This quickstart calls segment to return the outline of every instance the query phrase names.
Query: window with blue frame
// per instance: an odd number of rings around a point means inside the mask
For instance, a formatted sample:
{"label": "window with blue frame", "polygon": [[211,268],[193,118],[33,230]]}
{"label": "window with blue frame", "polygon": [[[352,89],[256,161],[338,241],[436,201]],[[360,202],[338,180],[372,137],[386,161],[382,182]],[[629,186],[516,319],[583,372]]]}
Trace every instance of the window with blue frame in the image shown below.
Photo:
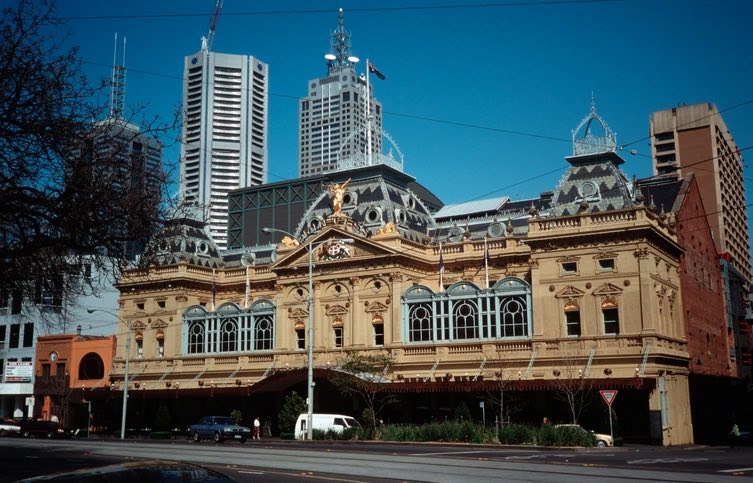
{"label": "window with blue frame", "polygon": [[268,300],[259,300],[251,305],[248,309],[242,309],[234,303],[223,304],[214,311],[207,311],[204,307],[197,305],[188,308],[183,314],[184,332],[184,353],[189,354],[206,354],[265,351],[274,349],[275,330],[275,306]]}
{"label": "window with blue frame", "polygon": [[520,278],[508,277],[499,281],[490,289],[481,289],[473,283],[463,281],[453,284],[444,292],[435,293],[427,287],[418,285],[412,287],[403,294],[402,301],[403,334],[407,343],[479,340],[531,337],[532,331],[531,300],[531,286]]}

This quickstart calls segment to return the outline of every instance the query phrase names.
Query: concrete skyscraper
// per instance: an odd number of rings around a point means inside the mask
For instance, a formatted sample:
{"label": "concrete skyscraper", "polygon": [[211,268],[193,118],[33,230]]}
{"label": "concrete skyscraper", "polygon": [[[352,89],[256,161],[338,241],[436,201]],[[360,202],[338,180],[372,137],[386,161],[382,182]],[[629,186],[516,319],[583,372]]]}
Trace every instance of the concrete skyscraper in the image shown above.
{"label": "concrete skyscraper", "polygon": [[184,59],[183,125],[181,155],[180,192],[184,201],[195,202],[203,208],[211,236],[221,251],[226,248],[227,239],[228,193],[234,189],[262,184],[267,181],[268,147],[268,65],[253,56],[216,53],[209,50],[206,39],[203,39],[201,51]]}
{"label": "concrete skyscraper", "polygon": [[[331,33],[331,51],[325,57],[327,64],[327,76],[308,81],[308,95],[300,99],[299,110],[299,173],[301,177],[316,175],[337,170],[341,161],[379,154],[382,148],[382,107],[373,94],[365,75],[358,76],[355,69],[359,59],[350,55],[350,33],[343,28],[343,12],[340,8],[338,28]],[[372,164],[363,161],[355,164]],[[370,110],[370,122],[366,114]],[[367,89],[371,97],[367,100]]]}
{"label": "concrete skyscraper", "polygon": [[748,288],[751,283],[751,253],[745,191],[743,180],[743,164],[741,154],[734,140],[716,106],[710,103],[701,103],[654,112],[650,120],[650,131],[654,168],[654,173],[659,175],[676,173],[679,177],[692,172],[697,180],[709,225],[719,254],[725,254],[731,263],[741,274]]}

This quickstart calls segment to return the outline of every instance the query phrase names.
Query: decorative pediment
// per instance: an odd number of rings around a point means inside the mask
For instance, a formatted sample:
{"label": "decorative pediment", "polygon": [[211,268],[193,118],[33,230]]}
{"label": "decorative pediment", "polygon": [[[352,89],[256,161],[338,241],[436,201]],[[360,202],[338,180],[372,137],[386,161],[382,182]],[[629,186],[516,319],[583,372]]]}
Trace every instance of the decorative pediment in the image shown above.
{"label": "decorative pediment", "polygon": [[131,323],[131,329],[137,331],[143,330],[146,329],[146,325],[143,321],[138,320]]}
{"label": "decorative pediment", "polygon": [[616,259],[619,255],[615,252],[602,252],[593,256],[594,261],[595,260],[608,259]]}
{"label": "decorative pediment", "polygon": [[163,329],[167,327],[168,325],[166,322],[160,319],[157,319],[151,323],[152,328],[155,329]]}
{"label": "decorative pediment", "polygon": [[564,288],[555,294],[555,297],[560,298],[566,298],[581,297],[586,293],[582,291],[571,285]]}
{"label": "decorative pediment", "polygon": [[373,302],[366,308],[365,312],[374,314],[375,313],[380,313],[384,312],[388,310],[388,306],[380,302]]}
{"label": "decorative pediment", "polygon": [[[354,259],[368,258],[383,255],[396,254],[394,250],[357,234],[344,231],[336,227],[327,227],[320,233],[312,235],[313,239],[307,239],[299,246],[286,253],[279,253],[283,256],[272,266],[273,270],[288,267],[294,267],[309,266],[309,247],[313,245],[313,262],[322,263]],[[353,240],[353,243],[342,243],[341,240]]]}
{"label": "decorative pediment", "polygon": [[579,261],[579,257],[573,256],[567,256],[559,258],[556,261],[559,263],[578,262]]}
{"label": "decorative pediment", "polygon": [[623,291],[620,287],[610,283],[605,283],[597,288],[593,291],[593,295],[598,296],[620,295]]}
{"label": "decorative pediment", "polygon": [[327,316],[335,317],[336,316],[340,316],[344,315],[348,313],[348,310],[344,307],[339,305],[335,305],[328,308],[327,308],[325,312]]}
{"label": "decorative pediment", "polygon": [[289,317],[293,320],[300,320],[307,319],[309,315],[308,311],[300,308],[297,308],[292,310]]}

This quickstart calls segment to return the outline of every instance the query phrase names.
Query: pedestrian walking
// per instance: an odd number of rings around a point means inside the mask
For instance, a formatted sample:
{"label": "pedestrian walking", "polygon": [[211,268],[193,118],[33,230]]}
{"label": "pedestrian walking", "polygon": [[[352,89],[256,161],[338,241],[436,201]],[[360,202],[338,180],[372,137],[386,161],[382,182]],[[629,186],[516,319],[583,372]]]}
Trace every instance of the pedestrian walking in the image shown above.
{"label": "pedestrian walking", "polygon": [[729,434],[730,446],[730,448],[734,449],[739,443],[740,435],[740,431],[738,426],[735,422],[735,424],[733,424],[732,428]]}
{"label": "pedestrian walking", "polygon": [[253,426],[253,439],[259,439],[261,438],[260,434],[260,430],[261,424],[258,416],[254,419]]}

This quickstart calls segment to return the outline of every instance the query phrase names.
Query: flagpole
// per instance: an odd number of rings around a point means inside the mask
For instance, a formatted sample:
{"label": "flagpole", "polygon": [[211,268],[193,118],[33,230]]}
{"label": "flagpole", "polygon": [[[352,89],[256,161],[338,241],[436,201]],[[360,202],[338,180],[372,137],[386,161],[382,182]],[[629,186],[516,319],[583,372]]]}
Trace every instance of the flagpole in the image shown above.
{"label": "flagpole", "polygon": [[442,249],[442,242],[440,242],[439,245],[439,253],[440,257],[439,262],[439,275],[440,277],[439,282],[440,288],[440,292],[444,292],[444,284],[443,280],[444,270],[444,265]]}
{"label": "flagpole", "polygon": [[484,257],[485,273],[486,287],[488,290],[489,286],[489,282],[488,263],[488,251],[487,238],[485,235],[484,240]]}
{"label": "flagpole", "polygon": [[214,268],[212,271],[212,289],[211,287],[212,295],[212,304],[211,311],[213,312],[215,309],[216,289],[216,282],[215,275],[216,271]]}
{"label": "flagpole", "polygon": [[367,139],[367,161],[368,165],[372,165],[371,129],[370,102],[370,67],[370,62],[368,58],[366,60],[366,117]]}

